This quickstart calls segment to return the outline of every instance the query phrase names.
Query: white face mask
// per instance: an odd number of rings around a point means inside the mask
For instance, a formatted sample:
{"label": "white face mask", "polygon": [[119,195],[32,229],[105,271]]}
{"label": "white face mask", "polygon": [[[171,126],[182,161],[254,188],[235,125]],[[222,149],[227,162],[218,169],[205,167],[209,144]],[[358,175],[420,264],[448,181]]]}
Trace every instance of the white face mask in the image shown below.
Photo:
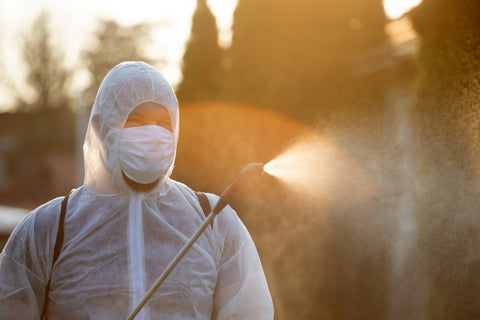
{"label": "white face mask", "polygon": [[153,182],[160,178],[164,178],[168,171],[174,159],[175,152],[175,139],[173,133],[162,127],[154,125],[148,125],[134,127],[124,128],[120,138],[119,149],[119,156],[120,166],[124,174],[133,181],[143,184],[148,184]]}

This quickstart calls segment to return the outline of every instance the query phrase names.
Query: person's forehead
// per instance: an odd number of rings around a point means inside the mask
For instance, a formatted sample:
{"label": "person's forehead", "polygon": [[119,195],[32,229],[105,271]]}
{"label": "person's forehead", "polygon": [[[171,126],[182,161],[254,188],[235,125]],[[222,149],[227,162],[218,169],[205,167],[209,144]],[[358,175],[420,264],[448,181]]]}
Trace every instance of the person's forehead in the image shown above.
{"label": "person's forehead", "polygon": [[131,111],[130,116],[135,115],[135,116],[146,115],[167,114],[168,114],[168,109],[160,104],[153,102],[144,102],[136,107]]}

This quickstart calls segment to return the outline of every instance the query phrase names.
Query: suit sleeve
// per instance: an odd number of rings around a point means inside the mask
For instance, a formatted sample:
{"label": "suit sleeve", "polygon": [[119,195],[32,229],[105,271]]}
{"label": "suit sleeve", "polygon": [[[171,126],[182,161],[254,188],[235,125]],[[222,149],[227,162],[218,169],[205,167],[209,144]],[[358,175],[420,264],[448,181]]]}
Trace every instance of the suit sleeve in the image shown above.
{"label": "suit sleeve", "polygon": [[213,315],[212,319],[273,319],[274,312],[272,300],[260,259],[253,241],[247,230],[233,210],[228,207],[216,218],[220,219],[215,227],[219,230],[224,230],[224,234],[220,233],[223,238],[221,250],[221,257],[219,262],[217,283],[214,296]]}
{"label": "suit sleeve", "polygon": [[47,280],[51,271],[51,262],[53,258],[53,248],[58,222],[52,213],[60,207],[53,202],[28,214],[11,235],[2,253],[0,264],[0,313],[2,319],[40,319],[45,299],[45,289]]}

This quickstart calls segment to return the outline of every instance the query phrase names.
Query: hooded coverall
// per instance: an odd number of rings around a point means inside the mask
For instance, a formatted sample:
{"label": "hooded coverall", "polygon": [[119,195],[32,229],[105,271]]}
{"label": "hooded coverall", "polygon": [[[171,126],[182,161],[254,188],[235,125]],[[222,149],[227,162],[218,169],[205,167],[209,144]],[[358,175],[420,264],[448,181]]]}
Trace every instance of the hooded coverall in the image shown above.
{"label": "hooded coverall", "polygon": [[[61,198],[54,199],[29,213],[12,234],[3,252],[0,267],[0,319],[40,319],[45,299],[49,299],[46,314],[47,319],[122,319],[126,317],[205,218],[194,191],[185,185],[168,178],[174,166],[172,161],[168,174],[154,189],[144,193],[135,192],[127,185],[122,175],[118,158],[119,138],[128,115],[139,104],[149,101],[165,106],[169,113],[177,146],[179,126],[178,103],[172,88],[157,70],[142,62],[126,62],[118,65],[105,77],[95,99],[84,144],[85,183],[73,192],[69,198],[64,226],[64,241],[58,260],[52,265],[54,247],[59,221]],[[247,230],[233,210],[227,206],[216,218],[212,227],[207,229],[157,291],[135,319],[273,319],[273,305],[261,263],[254,244]],[[218,198],[212,194],[206,194],[213,208]],[[45,286],[51,278],[50,292],[45,296]],[[97,128],[92,128],[95,120]]]}

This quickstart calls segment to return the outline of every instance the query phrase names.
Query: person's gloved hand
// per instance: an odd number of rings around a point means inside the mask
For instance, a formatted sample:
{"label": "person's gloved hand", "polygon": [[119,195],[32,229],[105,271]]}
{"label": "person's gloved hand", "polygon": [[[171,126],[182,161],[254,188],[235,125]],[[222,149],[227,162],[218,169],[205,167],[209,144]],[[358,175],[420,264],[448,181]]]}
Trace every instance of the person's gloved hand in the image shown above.
{"label": "person's gloved hand", "polygon": [[238,190],[250,189],[250,187],[261,183],[262,178],[267,175],[264,170],[264,164],[260,163],[253,163],[246,166],[243,170],[239,176],[233,183],[228,186],[222,194],[213,211],[217,215],[225,206],[231,202],[233,197],[237,194]]}

